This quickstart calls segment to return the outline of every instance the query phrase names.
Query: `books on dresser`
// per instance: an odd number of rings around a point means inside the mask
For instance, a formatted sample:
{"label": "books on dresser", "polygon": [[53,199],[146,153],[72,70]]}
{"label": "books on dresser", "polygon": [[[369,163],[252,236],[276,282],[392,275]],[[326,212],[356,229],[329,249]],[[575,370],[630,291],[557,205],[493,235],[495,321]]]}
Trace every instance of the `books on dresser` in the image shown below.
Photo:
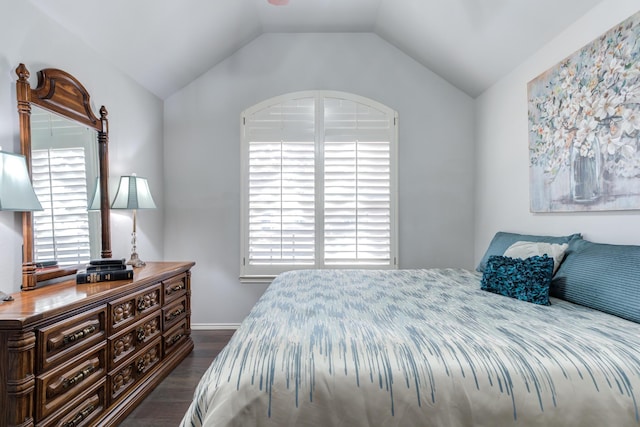
{"label": "books on dresser", "polygon": [[87,267],[110,266],[126,266],[124,257],[120,259],[108,258],[100,258],[102,259],[97,259],[91,260],[87,266]]}
{"label": "books on dresser", "polygon": [[133,268],[125,268],[127,269],[115,270],[107,270],[93,271],[81,270],[76,273],[76,283],[78,284],[93,283],[107,281],[111,281],[133,279]]}
{"label": "books on dresser", "polygon": [[96,260],[91,260],[84,270],[79,270],[76,275],[76,284],[93,283],[107,281],[109,281],[133,279],[133,269],[125,264],[125,259],[98,259]]}
{"label": "books on dresser", "polygon": [[128,267],[124,264],[114,264],[110,265],[87,265],[85,269],[89,272],[100,271],[112,271],[123,270],[127,268]]}

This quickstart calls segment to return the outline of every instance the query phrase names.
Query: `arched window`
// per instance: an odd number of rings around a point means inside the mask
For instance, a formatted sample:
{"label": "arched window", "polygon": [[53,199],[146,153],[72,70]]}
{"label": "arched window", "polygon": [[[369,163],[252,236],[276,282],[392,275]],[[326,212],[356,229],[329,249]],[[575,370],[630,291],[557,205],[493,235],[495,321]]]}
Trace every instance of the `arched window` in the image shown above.
{"label": "arched window", "polygon": [[267,280],[284,271],[303,268],[396,268],[397,264],[397,174],[396,170],[397,134],[397,114],[388,107],[366,98],[343,92],[313,91],[287,94],[257,104],[242,113],[242,222],[242,244],[241,277],[245,280]]}

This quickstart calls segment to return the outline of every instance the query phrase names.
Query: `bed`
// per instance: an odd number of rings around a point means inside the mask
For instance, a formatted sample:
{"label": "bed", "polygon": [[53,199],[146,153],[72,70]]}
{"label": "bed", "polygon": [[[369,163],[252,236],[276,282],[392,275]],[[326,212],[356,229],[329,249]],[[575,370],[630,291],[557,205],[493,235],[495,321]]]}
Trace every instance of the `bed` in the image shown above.
{"label": "bed", "polygon": [[[551,295],[549,305],[538,305],[482,290],[483,272],[460,269],[388,270],[306,270],[284,273],[277,277],[203,376],[195,392],[194,399],[182,422],[183,426],[597,426],[640,426],[638,403],[640,396],[640,324]],[[564,282],[559,292],[564,296],[571,283]],[[562,265],[554,277],[564,274]]]}

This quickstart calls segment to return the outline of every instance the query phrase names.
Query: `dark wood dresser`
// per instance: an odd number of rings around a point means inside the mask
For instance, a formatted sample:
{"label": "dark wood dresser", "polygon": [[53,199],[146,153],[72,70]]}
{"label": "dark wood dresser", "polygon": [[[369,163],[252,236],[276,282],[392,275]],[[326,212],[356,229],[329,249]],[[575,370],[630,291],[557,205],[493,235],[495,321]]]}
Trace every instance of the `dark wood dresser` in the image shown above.
{"label": "dark wood dresser", "polygon": [[95,425],[116,425],[194,348],[190,334],[190,279],[193,262],[149,262],[146,266],[136,269],[132,280],[76,285],[75,279],[12,295],[16,300],[0,304],[0,426],[49,426],[72,427]]}

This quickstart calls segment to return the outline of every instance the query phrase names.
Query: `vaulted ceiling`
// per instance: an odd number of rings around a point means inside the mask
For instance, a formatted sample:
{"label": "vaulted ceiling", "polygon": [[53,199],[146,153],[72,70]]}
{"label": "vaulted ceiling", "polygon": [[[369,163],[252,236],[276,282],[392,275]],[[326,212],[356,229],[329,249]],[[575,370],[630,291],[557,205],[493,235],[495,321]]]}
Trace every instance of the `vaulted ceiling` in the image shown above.
{"label": "vaulted ceiling", "polygon": [[472,97],[480,94],[597,4],[601,0],[289,0],[289,5],[275,6],[262,0],[28,0],[157,96],[164,99],[190,82],[263,33],[276,32],[373,32]]}

